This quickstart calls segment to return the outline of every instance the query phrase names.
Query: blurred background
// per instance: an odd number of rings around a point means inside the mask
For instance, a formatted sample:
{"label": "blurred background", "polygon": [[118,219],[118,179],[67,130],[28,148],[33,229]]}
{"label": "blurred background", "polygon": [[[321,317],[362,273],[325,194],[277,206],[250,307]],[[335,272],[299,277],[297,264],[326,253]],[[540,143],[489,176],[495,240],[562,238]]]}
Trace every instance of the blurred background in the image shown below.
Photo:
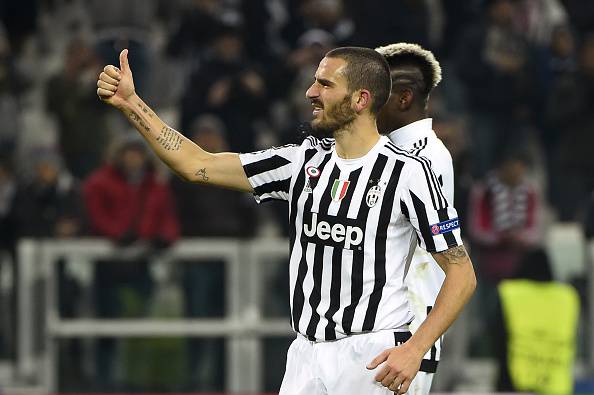
{"label": "blurred background", "polygon": [[116,64],[119,51],[127,47],[138,92],[164,120],[209,151],[245,152],[300,141],[299,124],[310,118],[310,106],[304,96],[320,59],[330,48],[347,45],[376,46],[403,41],[418,43],[434,51],[444,70],[444,79],[430,100],[434,129],[452,153],[456,174],[456,204],[480,284],[470,305],[446,335],[444,355],[434,383],[434,391],[478,393],[507,389],[504,376],[510,329],[500,282],[523,276],[547,282],[569,284],[575,297],[568,305],[549,303],[545,324],[566,332],[575,393],[594,393],[593,292],[594,182],[594,1],[580,0],[0,0],[0,393],[114,392],[277,392],[283,376],[286,349],[293,337],[289,325],[286,204],[256,206],[251,196],[186,184],[162,167],[121,115],[96,99],[96,78],[106,63]]}

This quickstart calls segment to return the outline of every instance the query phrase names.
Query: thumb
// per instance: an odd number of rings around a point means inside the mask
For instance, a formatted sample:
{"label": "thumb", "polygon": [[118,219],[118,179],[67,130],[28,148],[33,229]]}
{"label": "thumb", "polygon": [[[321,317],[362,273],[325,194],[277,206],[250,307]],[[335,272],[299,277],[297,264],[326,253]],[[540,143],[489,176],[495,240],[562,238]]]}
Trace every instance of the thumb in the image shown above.
{"label": "thumb", "polygon": [[130,72],[130,70],[128,60],[128,49],[123,49],[125,50],[122,50],[119,56],[120,66],[120,70],[123,72]]}
{"label": "thumb", "polygon": [[389,350],[386,350],[377,356],[366,366],[368,370],[370,370],[374,369],[383,362],[386,361],[389,355]]}

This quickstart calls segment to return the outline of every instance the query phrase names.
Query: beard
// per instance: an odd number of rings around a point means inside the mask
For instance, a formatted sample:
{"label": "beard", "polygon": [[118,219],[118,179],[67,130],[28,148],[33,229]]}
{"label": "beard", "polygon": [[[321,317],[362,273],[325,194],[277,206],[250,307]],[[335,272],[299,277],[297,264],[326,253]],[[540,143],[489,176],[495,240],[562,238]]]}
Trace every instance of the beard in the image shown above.
{"label": "beard", "polygon": [[327,109],[323,109],[322,119],[319,120],[315,119],[311,121],[309,131],[312,136],[320,139],[325,138],[334,137],[334,134],[337,130],[342,129],[354,121],[356,117],[356,113],[350,106],[350,96],[346,95],[342,101]]}

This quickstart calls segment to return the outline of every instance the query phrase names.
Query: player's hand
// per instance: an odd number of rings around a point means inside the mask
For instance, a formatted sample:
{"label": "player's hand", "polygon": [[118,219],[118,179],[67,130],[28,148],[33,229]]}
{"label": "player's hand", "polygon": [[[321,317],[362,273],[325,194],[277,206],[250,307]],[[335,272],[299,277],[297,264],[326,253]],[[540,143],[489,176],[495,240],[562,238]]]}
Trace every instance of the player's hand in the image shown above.
{"label": "player's hand", "polygon": [[112,65],[107,65],[100,74],[97,83],[97,94],[101,100],[117,108],[121,108],[130,97],[135,94],[135,90],[132,73],[129,66],[128,59],[128,49],[123,49],[119,57],[120,65],[119,69]]}
{"label": "player's hand", "polygon": [[404,394],[408,389],[412,381],[419,370],[423,355],[418,356],[418,352],[414,351],[406,342],[403,345],[388,349],[384,351],[376,357],[368,364],[367,369],[373,369],[378,368],[378,372],[374,379],[385,387],[397,394]]}

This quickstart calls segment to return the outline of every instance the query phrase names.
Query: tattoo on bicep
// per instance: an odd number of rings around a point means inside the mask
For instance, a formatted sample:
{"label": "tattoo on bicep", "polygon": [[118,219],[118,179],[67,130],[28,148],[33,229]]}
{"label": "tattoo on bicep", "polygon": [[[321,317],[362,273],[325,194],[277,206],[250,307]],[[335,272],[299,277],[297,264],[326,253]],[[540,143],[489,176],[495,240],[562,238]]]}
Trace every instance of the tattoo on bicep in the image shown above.
{"label": "tattoo on bicep", "polygon": [[157,137],[157,142],[159,142],[164,149],[171,151],[178,151],[181,147],[183,140],[182,136],[174,130],[166,126],[164,126],[161,130],[159,137]]}
{"label": "tattoo on bicep", "polygon": [[200,169],[194,174],[199,177],[204,181],[208,181],[209,179],[208,175],[207,174],[206,168],[201,168],[203,169]]}
{"label": "tattoo on bicep", "polygon": [[448,263],[453,264],[459,264],[463,262],[467,257],[467,253],[464,246],[462,245],[460,246],[454,247],[442,252],[442,255],[447,259]]}
{"label": "tattoo on bicep", "polygon": [[142,130],[140,131],[144,131],[149,134],[151,130],[149,125],[145,123],[142,119],[136,112],[132,111],[129,114],[129,118],[134,122],[138,124]]}

